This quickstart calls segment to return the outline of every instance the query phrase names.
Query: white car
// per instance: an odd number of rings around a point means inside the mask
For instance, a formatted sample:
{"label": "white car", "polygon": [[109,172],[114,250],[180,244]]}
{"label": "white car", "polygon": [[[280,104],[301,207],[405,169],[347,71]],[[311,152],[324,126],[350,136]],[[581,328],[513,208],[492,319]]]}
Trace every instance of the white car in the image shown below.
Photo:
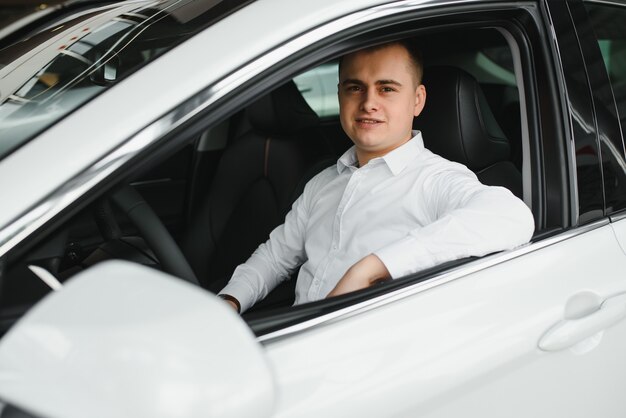
{"label": "white car", "polygon": [[[29,17],[0,32],[0,325],[0,417],[151,417],[622,417],[626,412],[626,321],[626,168],[623,127],[626,116],[626,1],[359,0],[255,1],[136,0],[116,3],[75,1]],[[288,280],[249,313],[239,316],[215,295],[233,272],[280,221],[308,179],[335,160],[351,144],[340,127],[332,90],[338,58],[347,51],[404,37],[420,46],[425,59],[426,110],[414,121],[432,151],[470,166],[484,183],[508,187],[532,209],[537,228],[530,244],[484,257],[460,260],[344,296],[293,307],[293,280]]]}

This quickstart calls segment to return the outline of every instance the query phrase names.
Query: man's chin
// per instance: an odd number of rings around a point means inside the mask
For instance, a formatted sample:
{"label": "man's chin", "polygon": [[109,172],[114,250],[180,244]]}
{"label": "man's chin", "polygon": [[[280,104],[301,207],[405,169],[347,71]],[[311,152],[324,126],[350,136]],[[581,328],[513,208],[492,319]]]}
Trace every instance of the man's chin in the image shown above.
{"label": "man's chin", "polygon": [[353,140],[353,141],[357,148],[361,149],[361,150],[369,152],[376,151],[380,146],[378,142],[361,139],[360,139],[356,141]]}
{"label": "man's chin", "polygon": [[362,144],[363,147],[376,147],[377,144],[384,143],[386,138],[385,132],[381,129],[364,130],[359,129],[355,133],[353,140],[356,144]]}
{"label": "man's chin", "polygon": [[382,152],[383,154],[396,148],[407,142],[411,137],[396,140],[389,137],[388,132],[365,132],[367,133],[357,132],[351,139],[357,148],[364,152],[377,154]]}

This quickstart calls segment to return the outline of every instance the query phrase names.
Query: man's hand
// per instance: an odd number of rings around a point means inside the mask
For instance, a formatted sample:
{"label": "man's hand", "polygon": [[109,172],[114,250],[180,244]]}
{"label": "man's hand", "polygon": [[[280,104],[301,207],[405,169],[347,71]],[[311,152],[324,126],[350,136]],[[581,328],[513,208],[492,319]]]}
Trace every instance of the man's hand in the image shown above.
{"label": "man's hand", "polygon": [[370,254],[359,261],[350,267],[331,292],[327,296],[327,298],[343,294],[365,288],[371,286],[377,282],[387,280],[391,278],[390,274],[383,262],[375,254]]}
{"label": "man's hand", "polygon": [[229,300],[225,300],[227,304],[228,304],[237,312],[239,312],[239,309],[237,305],[233,302]]}
{"label": "man's hand", "polygon": [[239,314],[241,310],[239,301],[237,299],[230,295],[224,294],[220,294],[217,296],[222,299],[228,304]]}

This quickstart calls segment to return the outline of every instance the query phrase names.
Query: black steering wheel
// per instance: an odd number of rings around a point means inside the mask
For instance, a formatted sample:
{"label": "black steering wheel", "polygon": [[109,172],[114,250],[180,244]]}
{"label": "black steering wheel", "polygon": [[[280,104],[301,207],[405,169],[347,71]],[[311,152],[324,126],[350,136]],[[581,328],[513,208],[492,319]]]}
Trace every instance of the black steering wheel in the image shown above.
{"label": "black steering wheel", "polygon": [[[125,185],[111,194],[110,199],[129,219],[135,226],[148,245],[155,254],[160,263],[163,270],[184,280],[199,286],[201,286],[191,267],[177,244],[160,219],[140,194],[129,185]],[[114,219],[110,222],[115,223]]]}

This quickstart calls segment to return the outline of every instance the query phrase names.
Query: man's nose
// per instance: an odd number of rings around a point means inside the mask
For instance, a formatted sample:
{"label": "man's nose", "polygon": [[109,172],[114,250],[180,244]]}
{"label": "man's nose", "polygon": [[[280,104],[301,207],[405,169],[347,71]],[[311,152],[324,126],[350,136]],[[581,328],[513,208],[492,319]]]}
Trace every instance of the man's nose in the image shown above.
{"label": "man's nose", "polygon": [[367,111],[365,112],[370,112],[378,110],[379,105],[377,99],[376,93],[374,89],[369,88],[364,91],[362,98],[361,106],[362,110]]}

